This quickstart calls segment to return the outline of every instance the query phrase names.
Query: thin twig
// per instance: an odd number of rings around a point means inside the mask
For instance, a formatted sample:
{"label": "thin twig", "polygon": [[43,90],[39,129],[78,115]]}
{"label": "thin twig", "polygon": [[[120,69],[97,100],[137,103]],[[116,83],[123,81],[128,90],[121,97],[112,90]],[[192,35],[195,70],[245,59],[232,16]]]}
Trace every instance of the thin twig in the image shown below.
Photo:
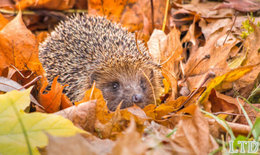
{"label": "thin twig", "polygon": [[35,78],[23,86],[21,86],[23,87],[17,90],[21,90],[23,88],[27,89],[25,88],[33,84],[37,81],[43,77],[41,75],[36,77]]}
{"label": "thin twig", "polygon": [[164,33],[165,29],[165,28],[167,20],[168,10],[169,4],[169,0],[167,0],[166,3],[166,5],[164,17],[162,30]]}
{"label": "thin twig", "polygon": [[150,80],[147,75],[146,75],[142,69],[140,69],[145,77],[149,83],[152,89],[153,96],[156,107],[157,105],[156,98],[153,85],[152,84]]}
{"label": "thin twig", "polygon": [[235,17],[230,30],[227,35],[223,43],[223,45],[224,45],[226,41],[232,30],[236,21],[237,17],[237,11],[235,14]]}
{"label": "thin twig", "polygon": [[150,0],[151,6],[151,12],[152,26],[153,31],[154,29],[154,9],[153,0]]}

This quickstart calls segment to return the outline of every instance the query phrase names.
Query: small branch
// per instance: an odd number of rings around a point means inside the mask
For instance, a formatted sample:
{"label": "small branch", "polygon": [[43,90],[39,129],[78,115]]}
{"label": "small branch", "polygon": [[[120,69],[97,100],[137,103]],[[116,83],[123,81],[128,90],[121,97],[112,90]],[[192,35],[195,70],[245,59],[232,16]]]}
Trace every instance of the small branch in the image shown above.
{"label": "small branch", "polygon": [[167,0],[166,3],[166,5],[164,17],[162,30],[164,33],[165,29],[167,20],[168,11],[169,5],[169,0]]}
{"label": "small branch", "polygon": [[153,31],[154,29],[154,9],[153,0],[150,0],[151,6],[151,12],[152,26]]}
{"label": "small branch", "polygon": [[[81,9],[70,9],[68,10],[64,10],[60,11],[54,10],[56,11],[52,11],[50,12],[63,13],[87,13],[87,10]],[[46,10],[25,10],[21,11],[23,15],[32,15],[41,14],[41,12],[45,12]],[[12,14],[15,15],[19,13],[19,10],[14,10],[0,9],[0,13],[8,14]]]}
{"label": "small branch", "polygon": [[[237,123],[227,122],[226,122],[232,130],[234,133],[238,134],[242,134],[246,135],[250,132],[251,128],[247,125]],[[212,124],[216,122],[216,120],[214,119],[208,119],[209,124]],[[223,129],[225,131],[227,130],[219,124],[222,130]]]}
{"label": "small branch", "polygon": [[223,45],[224,45],[226,41],[232,30],[236,21],[237,17],[237,11],[235,14],[235,17],[229,32],[228,33],[223,43]]}

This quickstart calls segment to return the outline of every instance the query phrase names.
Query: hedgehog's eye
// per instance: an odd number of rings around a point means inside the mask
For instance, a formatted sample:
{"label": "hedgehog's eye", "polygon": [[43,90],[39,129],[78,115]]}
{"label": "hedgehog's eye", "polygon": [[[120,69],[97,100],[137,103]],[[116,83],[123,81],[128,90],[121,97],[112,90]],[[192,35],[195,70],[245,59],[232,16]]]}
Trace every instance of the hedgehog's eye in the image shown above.
{"label": "hedgehog's eye", "polygon": [[119,83],[117,82],[112,82],[112,89],[114,90],[118,90],[119,88]]}

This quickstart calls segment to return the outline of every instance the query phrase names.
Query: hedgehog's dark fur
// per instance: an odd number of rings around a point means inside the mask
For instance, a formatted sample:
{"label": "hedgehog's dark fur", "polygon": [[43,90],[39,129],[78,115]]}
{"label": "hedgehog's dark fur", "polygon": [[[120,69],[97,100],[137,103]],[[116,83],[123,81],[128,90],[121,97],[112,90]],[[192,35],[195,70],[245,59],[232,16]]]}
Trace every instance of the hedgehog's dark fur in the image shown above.
{"label": "hedgehog's dark fur", "polygon": [[[89,89],[94,81],[96,82],[96,87],[101,89],[104,97],[107,101],[108,108],[111,110],[115,110],[119,103],[122,102],[121,108],[129,107],[134,103],[141,107],[154,102],[153,91],[156,97],[158,97],[160,86],[160,73],[158,68],[152,61],[144,45],[138,41],[138,49],[137,46],[134,34],[130,33],[119,25],[113,23],[103,17],[96,17],[77,14],[60,23],[47,39],[40,45],[39,57],[46,71],[48,80],[52,81],[55,76],[60,75],[59,82],[65,84],[69,84],[69,86],[65,88],[65,92],[72,101],[78,101],[82,99],[86,90]],[[148,77],[151,83],[150,84],[147,79]],[[152,83],[154,91],[152,89],[151,85]]]}

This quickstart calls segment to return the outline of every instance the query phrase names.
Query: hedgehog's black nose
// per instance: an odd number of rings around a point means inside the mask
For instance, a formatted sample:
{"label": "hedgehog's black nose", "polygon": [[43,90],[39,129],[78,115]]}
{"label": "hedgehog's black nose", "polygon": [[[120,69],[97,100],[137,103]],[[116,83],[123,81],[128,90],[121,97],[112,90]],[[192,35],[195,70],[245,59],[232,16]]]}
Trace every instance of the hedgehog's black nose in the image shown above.
{"label": "hedgehog's black nose", "polygon": [[138,103],[142,102],[143,98],[144,97],[140,94],[134,94],[132,98],[132,100],[134,103]]}

